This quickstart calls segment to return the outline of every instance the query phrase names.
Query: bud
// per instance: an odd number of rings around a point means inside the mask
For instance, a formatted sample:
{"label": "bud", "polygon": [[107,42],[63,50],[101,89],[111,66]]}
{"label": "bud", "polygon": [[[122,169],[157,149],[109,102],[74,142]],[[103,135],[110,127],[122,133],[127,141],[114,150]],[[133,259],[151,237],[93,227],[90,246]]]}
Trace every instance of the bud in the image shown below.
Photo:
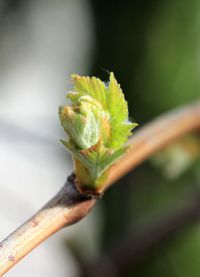
{"label": "bud", "polygon": [[94,77],[83,77],[76,75],[72,75],[73,83],[73,92],[68,92],[67,98],[71,100],[72,105],[59,108],[59,112],[61,123],[68,136],[66,141],[60,140],[64,145],[72,154],[74,159],[75,171],[78,180],[77,184],[77,188],[83,191],[91,191],[95,193],[101,191],[103,185],[108,177],[111,165],[117,161],[127,150],[125,143],[135,125],[128,120],[128,107],[122,91],[113,74],[111,72],[109,84],[107,85],[99,79]]}
{"label": "bud", "polygon": [[109,133],[108,115],[102,108],[100,104],[89,96],[83,96],[78,99],[75,106],[71,107],[70,106],[60,107],[60,118],[63,126],[68,135],[73,143],[78,149],[82,150],[87,149],[91,147],[96,144],[101,138],[105,144],[109,137]]}

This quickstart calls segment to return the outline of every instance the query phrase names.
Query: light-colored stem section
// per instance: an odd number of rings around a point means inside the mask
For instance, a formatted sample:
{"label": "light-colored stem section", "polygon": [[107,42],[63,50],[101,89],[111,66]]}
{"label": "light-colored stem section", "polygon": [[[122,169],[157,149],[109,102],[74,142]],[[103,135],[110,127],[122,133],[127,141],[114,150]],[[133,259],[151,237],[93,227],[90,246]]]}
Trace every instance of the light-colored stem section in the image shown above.
{"label": "light-colored stem section", "polygon": [[[74,197],[69,189],[65,185],[58,194],[46,205],[30,219],[26,223],[21,226],[3,241],[0,245],[0,277],[9,270],[9,269],[39,244],[53,234],[62,228],[76,222],[85,216],[96,202],[96,200],[92,199],[80,200],[78,194]],[[117,164],[112,167],[109,179],[103,189],[104,190],[132,169],[148,158],[157,151],[167,144],[192,131],[200,129],[200,102],[173,111],[162,116],[142,128],[131,138],[129,142],[132,146],[128,152]]]}
{"label": "light-colored stem section", "polygon": [[71,184],[67,182],[56,196],[48,202],[45,206],[26,222],[11,234],[2,242],[0,244],[0,277],[4,274],[27,254],[39,244],[53,234],[64,227],[72,224],[78,221],[85,216],[96,202],[93,198],[89,200],[80,198],[80,194],[74,190]]}
{"label": "light-colored stem section", "polygon": [[138,131],[137,131],[129,141],[131,147],[127,154],[122,157],[118,163],[113,166],[110,175],[109,179],[106,185],[106,188],[119,179],[142,162],[150,157],[166,145],[174,141],[180,137],[195,130],[200,130],[200,101],[196,102],[196,103],[179,108],[167,113],[144,126]]}

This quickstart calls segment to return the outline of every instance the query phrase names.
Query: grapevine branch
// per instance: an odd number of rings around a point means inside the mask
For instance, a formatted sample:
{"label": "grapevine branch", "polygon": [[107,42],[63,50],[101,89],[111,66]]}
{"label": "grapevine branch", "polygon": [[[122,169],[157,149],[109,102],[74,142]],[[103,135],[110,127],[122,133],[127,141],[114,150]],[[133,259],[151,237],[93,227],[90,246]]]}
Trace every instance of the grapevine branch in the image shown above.
{"label": "grapevine branch", "polygon": [[[74,177],[72,174],[65,184],[54,198],[50,200],[47,204],[32,217],[6,238],[0,245],[0,277],[4,274],[26,255],[38,245],[53,234],[61,229],[74,223],[85,217],[98,200],[93,197],[88,195],[84,195],[77,191],[74,182]],[[163,147],[182,136],[193,131],[200,129],[200,101],[199,102],[177,109],[162,116],[138,130],[135,134],[129,141],[130,149],[118,163],[112,166],[109,179],[103,188],[101,192],[103,192],[112,184]]]}

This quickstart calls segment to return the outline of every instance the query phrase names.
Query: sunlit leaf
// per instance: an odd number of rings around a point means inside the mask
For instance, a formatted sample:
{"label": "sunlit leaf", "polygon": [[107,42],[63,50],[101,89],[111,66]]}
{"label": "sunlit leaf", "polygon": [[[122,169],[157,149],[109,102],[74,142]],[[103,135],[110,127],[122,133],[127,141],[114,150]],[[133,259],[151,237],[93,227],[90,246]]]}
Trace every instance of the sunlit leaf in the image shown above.
{"label": "sunlit leaf", "polygon": [[[77,75],[72,75],[73,83],[73,91],[67,94],[68,99],[70,99],[72,103],[71,107],[67,106],[60,108],[59,112],[62,125],[68,136],[68,141],[62,141],[62,142],[72,154],[77,161],[80,161],[75,163],[76,169],[76,173],[82,183],[84,178],[90,183],[91,188],[91,181],[95,190],[102,174],[125,153],[127,148],[124,145],[130,135],[133,128],[137,125],[129,121],[128,114],[128,106],[121,89],[115,78],[113,73],[111,73],[108,85],[107,85],[99,79],[94,77],[84,77]],[[87,178],[87,174],[90,174],[90,178]]]}

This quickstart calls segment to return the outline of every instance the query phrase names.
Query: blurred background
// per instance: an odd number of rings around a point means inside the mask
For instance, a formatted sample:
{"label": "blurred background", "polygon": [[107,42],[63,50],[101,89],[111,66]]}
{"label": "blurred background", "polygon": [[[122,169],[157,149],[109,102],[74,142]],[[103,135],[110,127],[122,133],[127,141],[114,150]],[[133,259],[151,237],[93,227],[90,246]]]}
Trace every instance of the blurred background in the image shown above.
{"label": "blurred background", "polygon": [[[72,170],[71,158],[59,142],[64,136],[57,114],[58,106],[65,103],[65,94],[71,87],[70,74],[95,75],[107,81],[109,71],[113,71],[122,87],[129,104],[130,117],[142,126],[147,122],[172,108],[198,100],[200,96],[200,1],[156,0],[111,1],[101,0],[0,0],[0,187],[0,241],[44,204],[62,185]],[[187,136],[172,144],[130,173],[109,190],[87,218],[55,235],[36,249],[11,270],[6,276],[24,276],[73,277],[84,276],[187,277],[200,277],[200,137],[198,132]]]}

